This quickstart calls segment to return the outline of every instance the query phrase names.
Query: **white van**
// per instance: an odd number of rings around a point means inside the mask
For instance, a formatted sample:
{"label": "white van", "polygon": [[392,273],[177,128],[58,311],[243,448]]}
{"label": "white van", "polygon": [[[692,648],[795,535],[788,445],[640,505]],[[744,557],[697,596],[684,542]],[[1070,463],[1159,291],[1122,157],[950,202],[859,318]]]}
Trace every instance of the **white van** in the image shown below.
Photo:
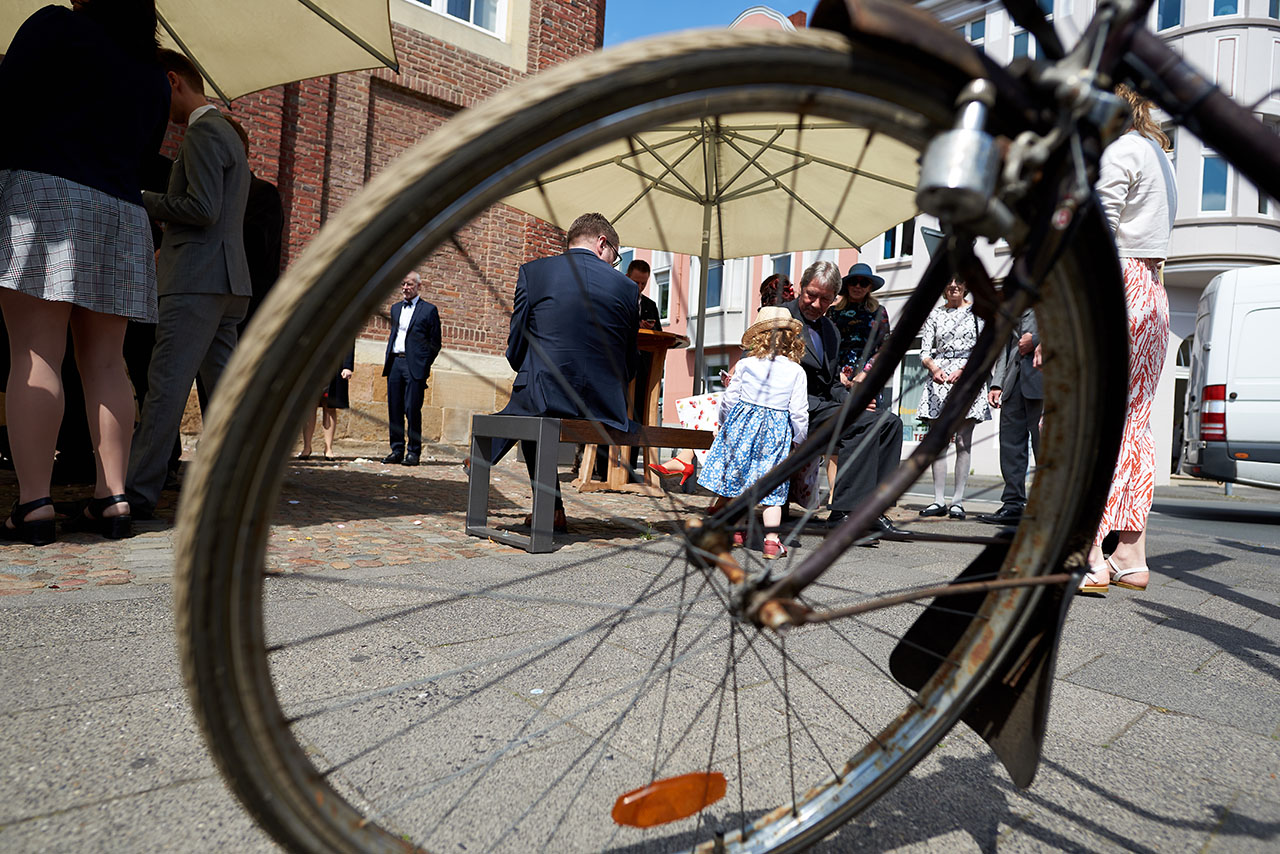
{"label": "white van", "polygon": [[1200,297],[1190,363],[1183,428],[1182,472],[1213,480],[1280,489],[1280,264],[1232,270],[1214,277]]}

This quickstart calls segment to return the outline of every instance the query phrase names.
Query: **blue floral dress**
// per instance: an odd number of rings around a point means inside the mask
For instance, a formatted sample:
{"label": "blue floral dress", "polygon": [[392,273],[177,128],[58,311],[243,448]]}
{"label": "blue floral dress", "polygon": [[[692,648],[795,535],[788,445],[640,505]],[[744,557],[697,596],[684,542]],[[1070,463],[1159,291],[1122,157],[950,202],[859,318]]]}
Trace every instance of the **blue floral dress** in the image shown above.
{"label": "blue floral dress", "polygon": [[[732,381],[721,397],[721,425],[698,476],[698,483],[722,496],[734,497],[742,494],[789,454],[793,443],[802,441],[807,436],[808,422],[807,378],[799,364],[782,357],[771,359],[749,357],[738,361]],[[768,494],[756,499],[756,503],[773,506],[786,504],[789,485],[784,482]]]}

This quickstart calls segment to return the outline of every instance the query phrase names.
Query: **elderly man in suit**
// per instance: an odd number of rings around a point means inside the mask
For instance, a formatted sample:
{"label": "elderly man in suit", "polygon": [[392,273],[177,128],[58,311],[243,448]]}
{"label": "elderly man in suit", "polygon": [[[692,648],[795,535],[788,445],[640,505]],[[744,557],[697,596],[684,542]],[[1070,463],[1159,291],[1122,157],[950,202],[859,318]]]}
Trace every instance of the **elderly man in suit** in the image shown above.
{"label": "elderly man in suit", "polygon": [[[421,276],[412,270],[401,282],[402,298],[390,309],[391,329],[385,353],[383,376],[387,377],[387,394],[391,453],[382,459],[383,463],[415,466],[419,464],[422,444],[421,417],[427,381],[433,363],[441,348],[442,338],[440,316],[435,306],[420,297]],[[407,421],[408,428],[407,441],[405,427]]]}
{"label": "elderly man in suit", "polygon": [[995,514],[984,514],[976,517],[981,521],[993,524],[1014,525],[1020,521],[1026,502],[1025,481],[1029,465],[1028,440],[1038,459],[1040,446],[1039,426],[1043,409],[1043,381],[1041,371],[1033,365],[1035,347],[1039,344],[1038,328],[1033,310],[1028,309],[1023,312],[996,361],[988,395],[990,405],[1001,410],[999,430],[1001,474],[1005,482],[1001,507]]}
{"label": "elderly man in suit", "polygon": [[[830,420],[842,416],[843,405],[855,384],[851,376],[842,370],[839,358],[839,332],[826,313],[834,300],[841,282],[840,270],[831,262],[817,261],[804,271],[797,298],[782,305],[803,324],[803,337],[806,348],[801,364],[807,376],[810,432],[824,428]],[[900,462],[902,442],[902,421],[890,412],[877,412],[873,401],[863,412],[843,412],[844,423],[836,440],[838,472],[830,500],[831,513],[827,520],[829,526],[839,525]],[[903,533],[882,514],[873,525],[872,530],[884,533]]]}
{"label": "elderly man in suit", "polygon": [[150,216],[165,223],[165,237],[158,255],[158,319],[155,344],[148,370],[148,387],[140,424],[134,437],[127,478],[127,492],[135,517],[149,518],[164,486],[168,462],[194,378],[198,375],[211,395],[237,341],[236,324],[244,317],[252,290],[244,246],[242,224],[250,180],[248,163],[240,139],[229,123],[205,97],[202,77],[193,64],[181,53],[165,50],[159,53],[172,89],[170,121],[187,127],[164,193],[143,191],[143,203]]}
{"label": "elderly man in suit", "polygon": [[[615,268],[620,260],[618,234],[606,218],[595,212],[579,216],[568,229],[565,254],[535,260],[520,267],[515,293],[506,356],[516,375],[509,404],[498,414],[590,419],[623,431],[632,427],[627,404],[627,385],[635,375],[640,356],[636,344],[639,321],[638,285]],[[564,533],[568,528],[558,485],[555,498],[554,531]],[[515,443],[508,440],[494,440],[487,455],[491,463],[500,460]],[[533,481],[534,448],[525,447],[526,464]]]}

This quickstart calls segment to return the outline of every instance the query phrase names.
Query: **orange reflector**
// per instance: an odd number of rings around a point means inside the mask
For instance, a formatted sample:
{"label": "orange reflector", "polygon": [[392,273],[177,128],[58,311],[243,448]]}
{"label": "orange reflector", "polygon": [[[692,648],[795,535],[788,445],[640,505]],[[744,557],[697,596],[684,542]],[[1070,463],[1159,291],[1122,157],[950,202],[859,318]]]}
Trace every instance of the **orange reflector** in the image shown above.
{"label": "orange reflector", "polygon": [[612,818],[617,824],[642,828],[651,827],[668,823],[691,816],[722,798],[726,792],[726,780],[723,774],[716,772],[696,772],[657,781],[619,797],[612,810]]}
{"label": "orange reflector", "polygon": [[1244,452],[1236,452],[1233,456],[1238,459],[1249,459],[1249,454]]}

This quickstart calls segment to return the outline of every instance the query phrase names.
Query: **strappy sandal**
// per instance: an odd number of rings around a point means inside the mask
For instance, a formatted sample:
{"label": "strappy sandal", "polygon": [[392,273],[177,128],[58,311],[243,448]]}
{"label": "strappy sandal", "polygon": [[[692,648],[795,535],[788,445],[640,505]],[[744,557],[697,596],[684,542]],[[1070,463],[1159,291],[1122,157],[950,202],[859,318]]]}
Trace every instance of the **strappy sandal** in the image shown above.
{"label": "strappy sandal", "polygon": [[43,546],[56,541],[56,527],[54,518],[27,521],[25,517],[35,510],[45,506],[53,506],[53,500],[47,496],[24,504],[15,501],[8,523],[0,523],[0,536],[7,540],[22,541],[34,546]]}
{"label": "strappy sandal", "polygon": [[108,539],[124,539],[132,536],[132,514],[128,513],[110,517],[103,516],[105,509],[116,504],[129,502],[127,497],[124,493],[100,498],[90,499],[82,512],[73,516],[63,524],[64,531],[73,532],[85,531],[98,533]]}
{"label": "strappy sandal", "polygon": [[1117,586],[1126,589],[1139,591],[1143,591],[1147,589],[1147,584],[1139,585],[1130,582],[1125,582],[1120,579],[1133,574],[1147,572],[1149,577],[1149,567],[1145,565],[1126,569],[1120,569],[1116,567],[1111,558],[1107,558],[1107,563],[1111,571],[1111,577],[1110,581]]}
{"label": "strappy sandal", "polygon": [[1098,576],[1094,573],[1108,568],[1108,564],[1104,563],[1091,567],[1089,571],[1085,573],[1076,592],[1079,594],[1103,594],[1107,593],[1109,589],[1109,585],[1107,581],[1100,581]]}

